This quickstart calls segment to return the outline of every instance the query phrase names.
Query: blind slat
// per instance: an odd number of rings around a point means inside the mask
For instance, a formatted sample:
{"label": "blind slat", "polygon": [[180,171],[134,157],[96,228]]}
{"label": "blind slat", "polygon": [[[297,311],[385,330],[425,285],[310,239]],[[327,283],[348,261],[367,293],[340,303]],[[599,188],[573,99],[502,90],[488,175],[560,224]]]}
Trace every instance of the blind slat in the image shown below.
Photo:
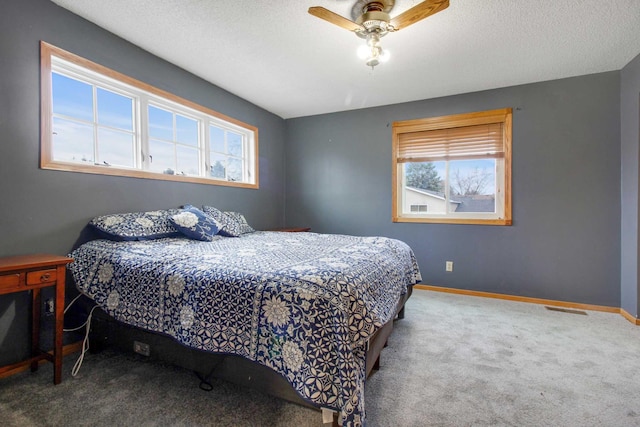
{"label": "blind slat", "polygon": [[399,163],[416,162],[432,162],[448,160],[473,160],[477,159],[498,158],[503,158],[505,153],[496,153],[491,155],[481,154],[476,155],[452,156],[445,156],[447,155],[439,156],[420,157],[398,158],[397,161]]}
{"label": "blind slat", "polygon": [[423,159],[436,159],[441,160],[453,158],[457,159],[468,158],[501,157],[504,151],[503,142],[503,127],[502,123],[487,124],[414,132],[400,134],[398,142],[398,161],[402,162],[413,161],[432,161]]}

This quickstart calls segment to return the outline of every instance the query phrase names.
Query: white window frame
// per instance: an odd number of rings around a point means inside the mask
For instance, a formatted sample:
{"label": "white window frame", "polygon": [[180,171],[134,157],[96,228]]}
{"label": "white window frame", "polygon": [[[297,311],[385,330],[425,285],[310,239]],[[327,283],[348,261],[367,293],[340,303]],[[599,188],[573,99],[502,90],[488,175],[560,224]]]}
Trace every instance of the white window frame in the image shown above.
{"label": "white window frame", "polygon": [[[45,169],[176,181],[259,189],[258,175],[258,128],[252,126],[114,71],[44,42],[41,42],[41,145],[40,168]],[[134,167],[130,168],[126,167],[54,160],[52,151],[53,111],[52,78],[53,72],[130,97],[134,100],[134,110],[133,127],[135,152],[133,157]],[[198,141],[199,175],[168,174],[151,171],[149,159],[148,110],[149,104],[198,121]],[[242,161],[243,174],[241,180],[236,181],[211,177],[209,161],[210,157],[209,126],[215,126],[241,135],[243,152]]]}
{"label": "white window frame", "polygon": [[[503,109],[413,120],[394,122],[392,129],[393,156],[392,197],[392,222],[398,222],[469,224],[492,225],[512,225],[511,190],[511,167],[512,111],[511,107]],[[450,200],[449,181],[449,162],[456,158],[448,159],[443,152],[443,159],[445,163],[445,185],[444,192],[446,212],[404,212],[405,179],[404,168],[405,163],[399,159],[400,135],[408,133],[486,124],[501,123],[503,131],[502,139],[503,151],[501,157],[496,158],[495,185],[495,195],[496,211],[491,213],[475,212],[457,212],[449,211]]]}
{"label": "white window frame", "polygon": [[[148,125],[148,108],[151,106],[173,113],[174,117],[177,114],[198,122],[198,155],[199,171],[202,173],[206,172],[204,161],[207,148],[204,137],[203,124],[204,117],[200,114],[179,104],[170,102],[166,100],[150,96],[141,96],[141,122]],[[151,172],[151,159],[149,143],[151,138],[148,133],[148,126],[141,126],[142,144],[141,143],[142,155],[142,166],[144,170],[148,170],[152,173],[161,174],[158,172]],[[173,140],[161,140],[164,142],[172,143],[176,148],[182,144],[175,140],[175,134]],[[187,176],[185,175],[177,174],[177,176]]]}

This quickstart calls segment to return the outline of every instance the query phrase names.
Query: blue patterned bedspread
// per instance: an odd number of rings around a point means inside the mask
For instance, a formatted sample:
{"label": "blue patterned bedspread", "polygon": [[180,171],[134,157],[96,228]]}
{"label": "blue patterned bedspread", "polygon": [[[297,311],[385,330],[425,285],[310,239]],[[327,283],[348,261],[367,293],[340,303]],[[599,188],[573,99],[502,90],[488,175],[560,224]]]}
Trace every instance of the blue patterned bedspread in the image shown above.
{"label": "blue patterned bedspread", "polygon": [[362,237],[308,233],[256,232],[236,238],[218,237],[211,243],[178,238],[127,242],[97,240],[86,243],[69,255],[76,260],[69,266],[79,290],[115,318],[127,324],[170,335],[184,345],[211,352],[236,354],[266,366],[283,375],[303,398],[318,406],[340,411],[343,425],[355,426],[364,424],[365,351],[367,339],[394,316],[398,298],[421,279],[414,254],[406,244],[397,240],[380,237]]}

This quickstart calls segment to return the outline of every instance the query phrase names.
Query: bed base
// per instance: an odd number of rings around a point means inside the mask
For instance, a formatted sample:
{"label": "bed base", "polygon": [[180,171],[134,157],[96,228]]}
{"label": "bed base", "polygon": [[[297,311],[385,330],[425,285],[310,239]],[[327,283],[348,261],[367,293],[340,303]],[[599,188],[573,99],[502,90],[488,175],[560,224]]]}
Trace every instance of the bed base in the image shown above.
{"label": "bed base", "polygon": [[[324,408],[319,408],[300,397],[286,380],[278,373],[266,367],[242,357],[234,355],[210,353],[184,346],[166,335],[141,329],[124,324],[114,319],[98,307],[93,314],[90,335],[90,351],[95,354],[108,347],[113,347],[124,352],[133,352],[135,340],[149,345],[149,358],[155,360],[176,365],[195,372],[201,379],[200,387],[206,390],[209,378],[217,378],[260,391],[305,407],[322,411],[323,426],[338,426],[338,413]],[[396,309],[396,315],[371,337],[367,345],[366,366],[367,377],[380,368],[380,354],[393,330],[394,319],[404,319],[405,304],[413,291],[410,286],[407,293],[399,299]]]}

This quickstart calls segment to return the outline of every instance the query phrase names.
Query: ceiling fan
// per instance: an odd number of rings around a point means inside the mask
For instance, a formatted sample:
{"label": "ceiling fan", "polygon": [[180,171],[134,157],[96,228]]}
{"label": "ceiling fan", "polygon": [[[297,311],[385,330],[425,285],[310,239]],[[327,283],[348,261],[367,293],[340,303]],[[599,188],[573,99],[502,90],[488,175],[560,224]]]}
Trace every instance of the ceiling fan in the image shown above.
{"label": "ceiling fan", "polygon": [[351,11],[353,20],[348,19],[325,8],[318,6],[309,8],[308,12],[312,15],[355,33],[359,37],[366,39],[367,43],[359,53],[366,60],[366,65],[372,68],[388,59],[388,52],[383,50],[380,44],[380,38],[391,32],[397,31],[428,17],[447,8],[450,0],[425,0],[393,18],[389,14],[395,4],[395,0],[357,0]]}

